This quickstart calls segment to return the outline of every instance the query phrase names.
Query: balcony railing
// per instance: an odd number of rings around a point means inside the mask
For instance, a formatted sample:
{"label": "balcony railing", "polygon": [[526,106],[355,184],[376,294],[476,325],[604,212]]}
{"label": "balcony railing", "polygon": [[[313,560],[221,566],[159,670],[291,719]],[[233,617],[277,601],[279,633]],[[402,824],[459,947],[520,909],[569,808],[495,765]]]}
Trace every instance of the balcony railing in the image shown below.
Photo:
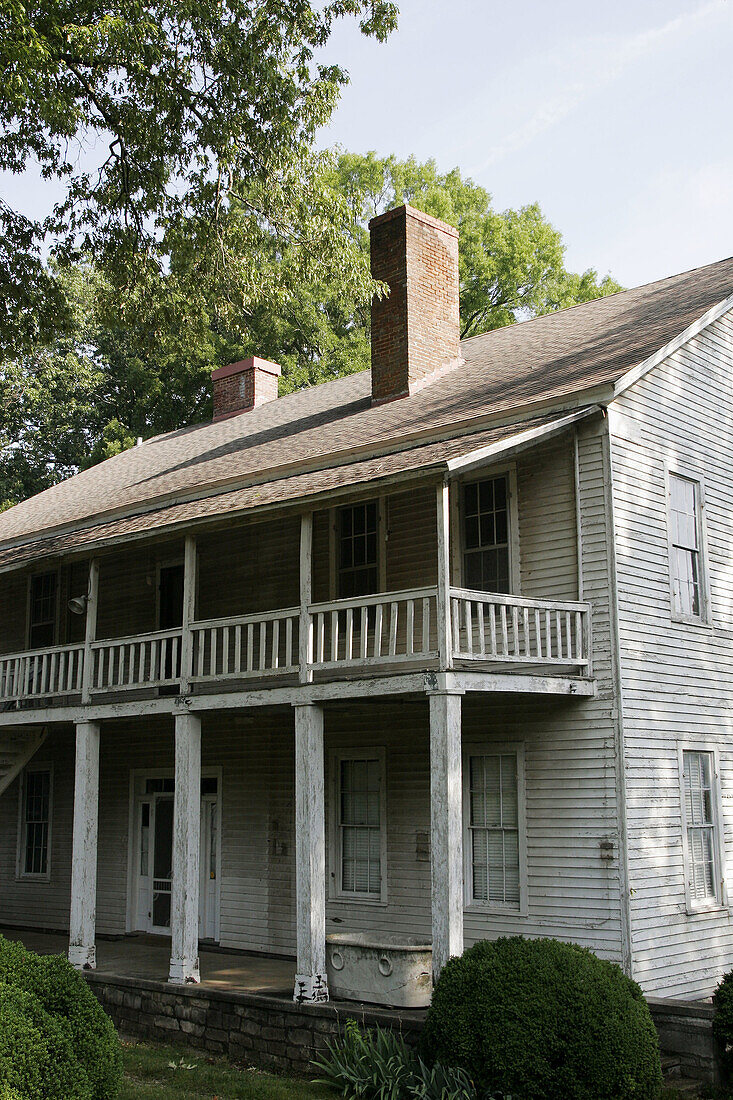
{"label": "balcony railing", "polygon": [[[0,656],[0,704],[78,696],[87,688],[88,696],[175,687],[183,682],[195,688],[216,683],[294,677],[304,680],[350,670],[405,667],[440,668],[438,589],[430,587],[314,604],[264,613],[190,622],[188,627],[104,640]],[[451,587],[446,609],[447,633],[451,643],[447,663],[473,667],[510,666],[525,670],[528,666],[557,672],[560,666],[587,677],[591,669],[590,606],[584,603],[535,600]],[[85,678],[85,660],[91,663]]]}

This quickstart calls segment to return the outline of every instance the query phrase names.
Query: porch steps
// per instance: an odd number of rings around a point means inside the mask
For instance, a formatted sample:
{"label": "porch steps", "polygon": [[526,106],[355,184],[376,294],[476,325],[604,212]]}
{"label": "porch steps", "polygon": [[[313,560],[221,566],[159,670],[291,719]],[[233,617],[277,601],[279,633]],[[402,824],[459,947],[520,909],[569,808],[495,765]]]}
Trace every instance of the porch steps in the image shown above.
{"label": "porch steps", "polygon": [[38,728],[6,730],[0,734],[0,796],[4,793],[45,740],[47,735],[47,727],[36,727]]}
{"label": "porch steps", "polygon": [[694,1098],[699,1097],[701,1088],[701,1081],[682,1075],[680,1059],[674,1055],[662,1055],[661,1061],[663,1078],[665,1087],[673,1090],[680,1096]]}

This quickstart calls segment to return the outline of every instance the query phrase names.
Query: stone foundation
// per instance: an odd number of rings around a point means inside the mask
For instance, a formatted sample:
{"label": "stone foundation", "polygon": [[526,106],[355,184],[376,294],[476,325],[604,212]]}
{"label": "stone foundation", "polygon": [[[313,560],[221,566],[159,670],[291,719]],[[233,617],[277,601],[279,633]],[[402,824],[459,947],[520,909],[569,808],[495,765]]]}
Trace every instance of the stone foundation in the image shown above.
{"label": "stone foundation", "polygon": [[652,1017],[658,1032],[662,1054],[673,1056],[679,1060],[681,1070],[684,1075],[712,1084],[720,1084],[720,1051],[712,1029],[714,1010],[712,1004],[705,1002],[658,998],[647,998]]}
{"label": "stone foundation", "polygon": [[116,977],[87,972],[86,977],[91,988],[122,1034],[153,1041],[185,1045],[268,1070],[306,1075],[314,1072],[311,1061],[342,1030],[346,1019],[355,1019],[362,1027],[389,1026],[399,1029],[408,1043],[415,1044],[423,1023],[425,1012],[391,1011],[330,1002],[318,1005],[297,1005],[290,999],[253,993],[220,991],[195,985],[177,986],[134,978]]}

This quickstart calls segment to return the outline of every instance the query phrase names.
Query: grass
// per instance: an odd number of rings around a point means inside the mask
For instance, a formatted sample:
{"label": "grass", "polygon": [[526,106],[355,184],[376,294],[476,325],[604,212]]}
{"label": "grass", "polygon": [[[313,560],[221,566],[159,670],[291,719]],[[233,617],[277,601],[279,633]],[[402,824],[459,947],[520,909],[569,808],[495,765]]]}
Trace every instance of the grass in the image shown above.
{"label": "grass", "polygon": [[335,1094],[326,1087],[312,1084],[306,1080],[275,1076],[259,1071],[253,1067],[237,1066],[223,1059],[181,1048],[123,1040],[124,1078],[119,1100],[229,1100],[333,1100]]}

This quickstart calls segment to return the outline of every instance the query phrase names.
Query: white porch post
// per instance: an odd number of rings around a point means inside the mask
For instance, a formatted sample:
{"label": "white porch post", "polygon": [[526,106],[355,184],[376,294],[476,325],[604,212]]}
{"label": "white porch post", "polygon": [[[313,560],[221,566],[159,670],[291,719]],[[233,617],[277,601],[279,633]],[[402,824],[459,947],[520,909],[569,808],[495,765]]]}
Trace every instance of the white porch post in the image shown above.
{"label": "white porch post", "polygon": [[185,538],[182,622],[181,653],[181,665],[179,690],[181,695],[187,695],[190,690],[190,683],[189,678],[192,672],[193,638],[190,625],[195,619],[197,556],[197,547],[195,539],[191,536]]}
{"label": "white porch post", "polygon": [[99,560],[93,557],[89,564],[89,571],[86,613],[84,661],[82,676],[82,704],[89,704],[91,700],[91,690],[94,679],[94,653],[92,649],[92,645],[96,639],[99,579]]}
{"label": "white porch post", "polygon": [[437,568],[437,614],[439,665],[443,671],[453,667],[453,641],[451,623],[451,602],[450,598],[451,576],[450,525],[450,491],[448,482],[443,482],[437,488],[436,510],[438,555]]}
{"label": "white porch post", "polygon": [[325,916],[325,815],[324,788],[324,723],[322,707],[311,704],[295,704],[296,903],[297,957],[294,998],[297,1003],[328,1001],[328,991],[326,971]]}
{"label": "white porch post", "polygon": [[197,715],[185,713],[175,716],[175,776],[171,909],[171,952],[169,981],[178,984],[200,982],[198,948],[200,815],[201,809],[201,720]]}
{"label": "white porch post", "polygon": [[313,681],[313,673],[310,667],[312,656],[312,629],[309,608],[312,597],[312,546],[313,514],[309,512],[301,515],[300,550],[300,607],[299,630],[299,677],[301,684]]}
{"label": "white porch post", "polygon": [[95,722],[81,722],[76,725],[76,743],[72,854],[69,960],[76,969],[94,969],[96,965],[95,940],[99,771],[100,725]]}
{"label": "white porch post", "polygon": [[431,693],[429,697],[430,719],[431,873],[433,976],[436,981],[448,958],[463,953],[463,873],[462,806],[461,719],[461,695],[452,693]]}

